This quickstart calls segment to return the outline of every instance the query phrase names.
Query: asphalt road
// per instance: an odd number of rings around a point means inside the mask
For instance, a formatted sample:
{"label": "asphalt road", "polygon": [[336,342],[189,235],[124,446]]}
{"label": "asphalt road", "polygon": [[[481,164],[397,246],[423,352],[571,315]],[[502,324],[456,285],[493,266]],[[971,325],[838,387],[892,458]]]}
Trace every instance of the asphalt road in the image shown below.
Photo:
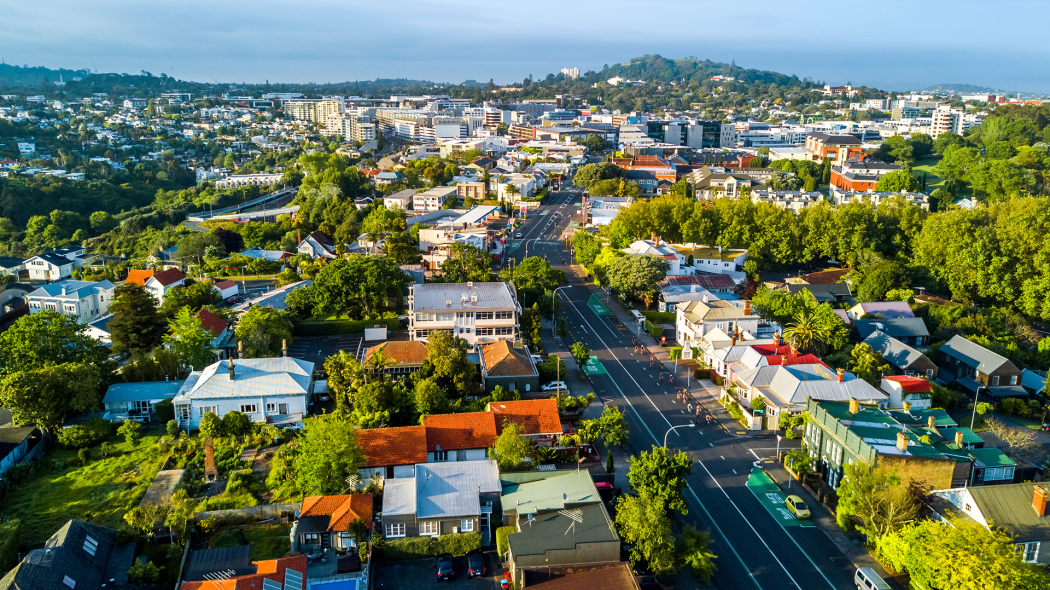
{"label": "asphalt road", "polygon": [[[524,242],[529,244],[529,255],[543,255],[566,272],[570,286],[558,292],[562,299],[561,313],[566,317],[573,339],[584,341],[608,373],[592,376],[592,382],[603,403],[624,409],[631,427],[631,443],[636,450],[662,444],[666,435],[669,446],[689,452],[695,461],[686,495],[690,510],[686,519],[711,531],[718,570],[714,582],[721,589],[777,590],[795,588],[810,590],[853,588],[853,569],[848,560],[817,527],[782,526],[761,503],[756,493],[745,485],[755,460],[775,456],[776,439],[768,436],[735,435],[717,425],[687,426],[668,433],[670,427],[690,424],[690,414],[676,400],[667,378],[670,364],[661,383],[658,372],[649,368],[648,358],[633,354],[631,335],[634,326],[622,326],[615,316],[600,316],[586,304],[593,293],[564,262],[568,256],[559,240],[568,227],[568,213],[582,195],[574,190],[553,194],[538,212],[530,212],[528,220],[515,232],[522,232],[524,243],[510,254],[519,261],[525,256]],[[685,372],[679,372],[678,386],[684,385]]]}

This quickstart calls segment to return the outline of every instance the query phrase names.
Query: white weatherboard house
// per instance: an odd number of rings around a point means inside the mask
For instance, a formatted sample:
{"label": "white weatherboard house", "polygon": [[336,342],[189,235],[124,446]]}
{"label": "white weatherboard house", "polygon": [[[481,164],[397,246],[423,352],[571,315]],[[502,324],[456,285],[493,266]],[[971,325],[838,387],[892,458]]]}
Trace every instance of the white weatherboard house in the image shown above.
{"label": "white weatherboard house", "polygon": [[214,413],[221,418],[231,411],[244,412],[253,422],[272,424],[300,423],[306,414],[313,387],[313,376],[314,363],[288,357],[240,359],[223,360],[190,374],[173,400],[177,419],[181,427],[191,429],[199,427],[201,418],[208,413]]}

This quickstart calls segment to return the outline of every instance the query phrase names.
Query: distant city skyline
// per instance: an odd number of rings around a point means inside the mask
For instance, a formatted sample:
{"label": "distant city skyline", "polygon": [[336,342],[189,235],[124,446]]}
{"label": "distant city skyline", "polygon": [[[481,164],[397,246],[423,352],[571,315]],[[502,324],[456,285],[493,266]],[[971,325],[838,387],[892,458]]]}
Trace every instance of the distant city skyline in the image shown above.
{"label": "distant city skyline", "polygon": [[[577,67],[583,73],[649,53],[676,59],[688,55],[825,81],[838,86],[847,82],[890,90],[920,89],[935,84],[970,84],[1012,91],[1050,93],[1050,56],[1033,36],[1017,34],[1016,19],[986,15],[990,6],[972,0],[911,2],[887,0],[876,9],[818,0],[801,11],[786,10],[783,3],[760,0],[748,3],[746,13],[709,0],[663,2],[644,28],[632,16],[648,7],[624,0],[566,3],[536,0],[525,14],[473,0],[436,5],[409,0],[392,12],[386,4],[314,0],[294,5],[271,1],[213,3],[191,0],[175,5],[145,4],[124,0],[88,5],[48,0],[9,5],[0,24],[0,55],[11,64],[133,73],[143,70],[199,82],[338,82],[384,78],[406,78],[456,83],[471,79],[505,84]],[[1049,3],[1026,0],[1012,3],[1010,14],[1035,23],[1050,15]]]}

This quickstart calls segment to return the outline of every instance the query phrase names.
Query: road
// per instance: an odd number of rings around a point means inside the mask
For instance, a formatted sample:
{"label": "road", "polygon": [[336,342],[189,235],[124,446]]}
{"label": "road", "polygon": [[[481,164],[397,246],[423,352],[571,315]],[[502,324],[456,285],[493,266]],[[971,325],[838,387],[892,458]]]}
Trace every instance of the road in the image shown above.
{"label": "road", "polygon": [[[647,356],[633,354],[632,327],[621,324],[616,315],[600,315],[588,302],[594,292],[566,264],[568,256],[561,241],[575,203],[581,201],[582,193],[571,190],[553,194],[515,233],[522,233],[521,244],[509,254],[519,262],[525,255],[527,243],[529,255],[544,256],[568,275],[569,287],[558,292],[562,300],[560,313],[566,317],[572,339],[586,343],[605,371],[592,376],[592,382],[602,402],[622,408],[629,419],[632,448],[642,450],[661,444],[667,435],[669,447],[689,452],[695,461],[685,494],[690,508],[687,519],[711,531],[717,560],[716,587],[723,589],[777,590],[793,588],[819,590],[853,587],[853,569],[848,560],[818,528],[775,518],[773,512],[758,499],[765,494],[746,485],[756,459],[775,457],[776,439],[768,436],[736,435],[716,424],[681,428],[667,434],[670,427],[690,424],[690,414],[676,398],[667,380],[671,365],[660,380],[659,371],[650,369]],[[685,373],[680,370],[676,386],[684,385]]]}

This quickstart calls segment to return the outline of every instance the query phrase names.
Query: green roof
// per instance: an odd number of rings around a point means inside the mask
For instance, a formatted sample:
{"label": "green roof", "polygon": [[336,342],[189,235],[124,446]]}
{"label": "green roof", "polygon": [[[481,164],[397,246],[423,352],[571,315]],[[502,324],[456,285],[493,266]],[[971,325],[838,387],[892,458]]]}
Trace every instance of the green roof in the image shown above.
{"label": "green roof", "polygon": [[589,472],[563,471],[548,472],[552,477],[519,483],[508,482],[507,474],[500,476],[503,480],[503,493],[501,503],[505,511],[513,510],[519,514],[531,513],[535,514],[564,509],[566,505],[575,506],[602,502]]}
{"label": "green roof", "polygon": [[827,411],[829,415],[840,421],[846,420],[857,423],[895,424],[897,422],[877,407],[861,404],[860,411],[856,414],[852,414],[849,410],[849,404],[840,402],[834,403],[826,403],[818,402],[821,408]]}
{"label": "green roof", "polygon": [[972,449],[968,451],[971,456],[985,467],[990,467],[1013,466],[1017,464],[998,449],[994,448],[982,448],[980,449]]}

